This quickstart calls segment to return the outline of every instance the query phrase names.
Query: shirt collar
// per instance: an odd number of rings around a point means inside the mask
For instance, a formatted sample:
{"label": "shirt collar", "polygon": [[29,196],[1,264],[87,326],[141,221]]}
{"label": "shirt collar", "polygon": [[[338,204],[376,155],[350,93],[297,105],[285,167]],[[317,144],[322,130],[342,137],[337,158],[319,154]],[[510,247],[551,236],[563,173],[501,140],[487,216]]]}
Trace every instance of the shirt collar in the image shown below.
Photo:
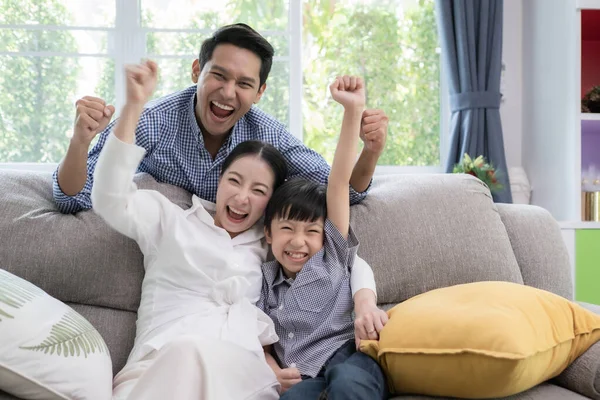
{"label": "shirt collar", "polygon": [[281,267],[277,261],[273,260],[268,262],[263,263],[262,268],[263,274],[267,282],[273,287],[277,286],[285,282],[291,285],[292,281],[291,281],[285,276]]}

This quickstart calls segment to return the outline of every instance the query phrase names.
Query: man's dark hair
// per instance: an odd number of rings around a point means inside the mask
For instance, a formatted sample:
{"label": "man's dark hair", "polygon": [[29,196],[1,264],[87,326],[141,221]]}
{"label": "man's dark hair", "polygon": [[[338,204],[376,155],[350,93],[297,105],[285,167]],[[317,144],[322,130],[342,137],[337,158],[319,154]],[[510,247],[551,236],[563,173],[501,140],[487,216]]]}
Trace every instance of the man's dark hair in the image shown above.
{"label": "man's dark hair", "polygon": [[271,229],[272,220],[281,218],[291,220],[309,222],[314,222],[321,218],[327,219],[326,186],[303,178],[293,178],[282,185],[276,190],[269,201],[265,211],[264,225],[269,233]]}
{"label": "man's dark hair", "polygon": [[271,70],[274,53],[272,45],[262,36],[248,25],[241,23],[227,25],[220,28],[214,32],[212,36],[203,42],[199,54],[199,60],[200,70],[202,70],[206,63],[211,60],[214,51],[217,46],[223,44],[231,44],[250,51],[257,55],[261,61],[261,66],[259,75],[260,81],[259,86],[262,86],[266,81]]}

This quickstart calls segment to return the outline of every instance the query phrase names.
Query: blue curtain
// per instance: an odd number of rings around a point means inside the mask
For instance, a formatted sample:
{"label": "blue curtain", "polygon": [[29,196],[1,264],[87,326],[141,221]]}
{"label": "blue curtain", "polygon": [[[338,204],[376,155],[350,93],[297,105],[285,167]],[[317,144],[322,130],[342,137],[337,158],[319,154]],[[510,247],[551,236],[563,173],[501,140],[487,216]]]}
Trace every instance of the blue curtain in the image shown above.
{"label": "blue curtain", "polygon": [[451,113],[450,134],[450,146],[445,172],[452,172],[454,164],[460,162],[465,152],[473,157],[482,155],[500,171],[499,178],[504,187],[502,191],[494,193],[494,201],[505,203],[513,203],[508,177],[499,109],[501,97],[500,90],[500,83],[502,59],[502,44],[503,0],[436,0],[436,15],[441,46],[443,64],[448,80]]}

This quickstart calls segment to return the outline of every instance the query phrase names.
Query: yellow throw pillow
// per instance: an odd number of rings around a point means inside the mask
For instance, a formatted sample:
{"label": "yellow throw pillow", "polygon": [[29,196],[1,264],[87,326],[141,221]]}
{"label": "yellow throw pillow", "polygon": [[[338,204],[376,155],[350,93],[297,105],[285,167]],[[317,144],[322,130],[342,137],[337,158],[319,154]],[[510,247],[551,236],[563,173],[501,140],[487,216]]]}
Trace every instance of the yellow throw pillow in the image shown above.
{"label": "yellow throw pillow", "polygon": [[492,398],[509,396],[526,390],[557,375],[600,338],[600,316],[586,310],[577,304],[550,292],[519,284],[504,282],[478,282],[438,289],[414,297],[388,310],[389,320],[381,333],[379,341],[361,341],[361,349],[379,362],[386,374],[391,392],[396,394],[407,393],[460,398]]}

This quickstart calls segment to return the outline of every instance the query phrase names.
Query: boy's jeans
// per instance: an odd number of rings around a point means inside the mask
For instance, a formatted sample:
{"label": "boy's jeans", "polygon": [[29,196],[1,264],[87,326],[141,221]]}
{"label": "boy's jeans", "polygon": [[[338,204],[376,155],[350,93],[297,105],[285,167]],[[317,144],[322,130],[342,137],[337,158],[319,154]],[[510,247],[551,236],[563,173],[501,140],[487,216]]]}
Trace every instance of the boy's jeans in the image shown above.
{"label": "boy's jeans", "polygon": [[281,396],[280,400],[372,400],[387,399],[388,395],[385,377],[378,363],[367,355],[356,351],[355,340],[350,340],[334,353],[315,378],[302,376],[302,381],[292,387]]}

